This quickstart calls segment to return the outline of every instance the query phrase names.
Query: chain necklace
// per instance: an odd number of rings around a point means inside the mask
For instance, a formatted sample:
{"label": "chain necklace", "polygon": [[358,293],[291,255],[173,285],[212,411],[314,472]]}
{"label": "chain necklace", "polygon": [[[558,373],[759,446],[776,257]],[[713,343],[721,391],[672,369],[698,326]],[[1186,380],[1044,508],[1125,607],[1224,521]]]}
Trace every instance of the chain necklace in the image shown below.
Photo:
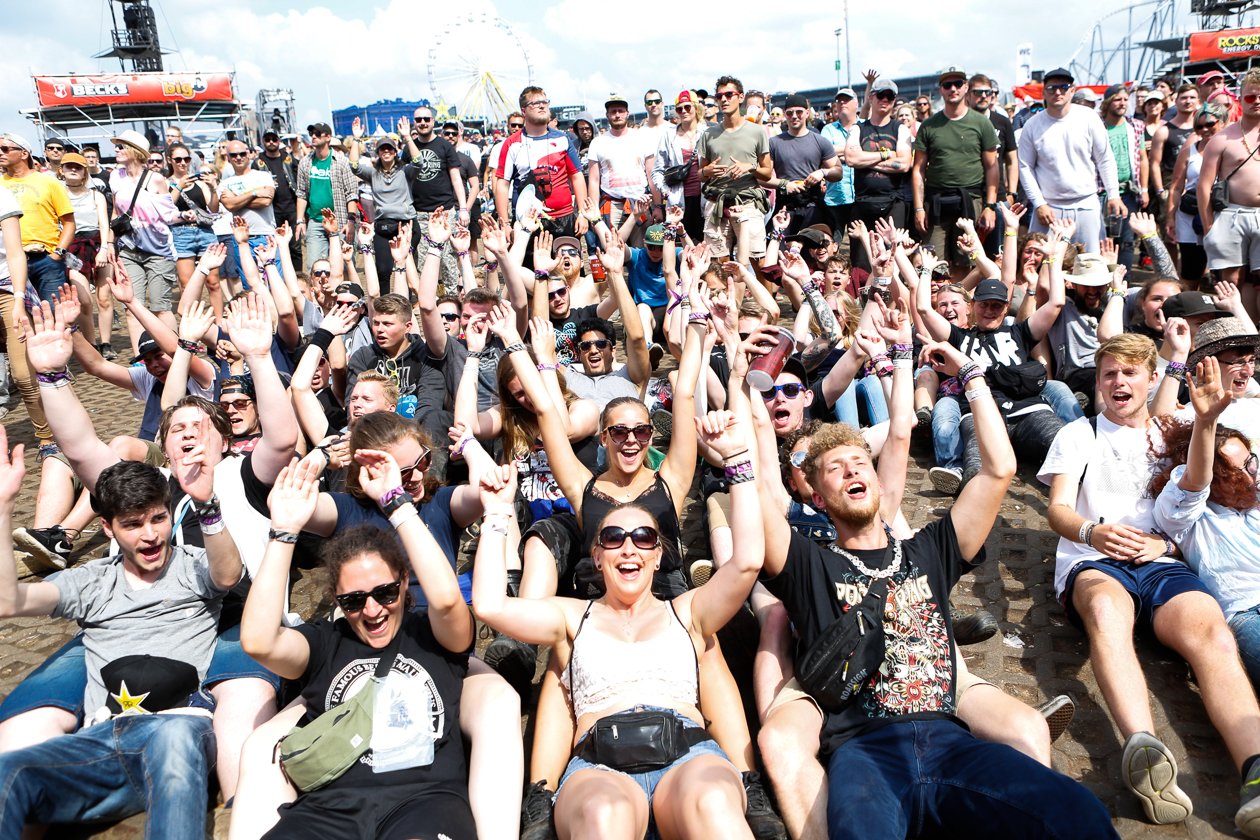
{"label": "chain necklace", "polygon": [[888,539],[892,542],[893,550],[893,562],[886,568],[879,570],[872,569],[856,556],[833,542],[831,546],[831,550],[848,560],[856,569],[871,578],[876,580],[890,577],[900,569],[902,561],[902,546],[900,540],[892,537],[890,529],[885,524],[885,529]]}

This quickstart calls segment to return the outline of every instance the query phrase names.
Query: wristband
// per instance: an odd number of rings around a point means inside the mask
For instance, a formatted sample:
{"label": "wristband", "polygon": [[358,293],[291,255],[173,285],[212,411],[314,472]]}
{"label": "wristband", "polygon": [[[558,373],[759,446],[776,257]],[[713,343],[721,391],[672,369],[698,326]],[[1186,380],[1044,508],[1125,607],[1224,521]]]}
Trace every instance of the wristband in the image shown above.
{"label": "wristband", "polygon": [[290,532],[273,529],[269,529],[269,533],[268,537],[269,541],[273,541],[291,545],[296,544],[299,538],[299,534]]}
{"label": "wristband", "polygon": [[875,372],[878,377],[883,378],[887,378],[893,375],[895,371],[895,365],[886,359],[884,361],[876,365],[875,366]]}
{"label": "wristband", "polygon": [[424,244],[430,249],[436,249],[440,251],[442,248],[443,244],[436,241],[426,234],[422,233],[421,238]]}
{"label": "wristband", "polygon": [[782,231],[776,230],[770,234],[770,238],[775,240],[782,243],[785,239],[785,235]]}
{"label": "wristband", "polygon": [[386,491],[378,500],[378,505],[383,513],[387,516],[409,501],[403,487],[399,486]]}
{"label": "wristband", "polygon": [[1078,531],[1078,541],[1082,543],[1092,545],[1092,535],[1098,523],[1091,520],[1085,520],[1081,525]]}
{"label": "wristband", "polygon": [[494,504],[483,510],[483,517],[502,516],[516,518],[516,509],[511,504]]}
{"label": "wristband", "polygon": [[1004,236],[1013,238],[1018,237],[1019,234],[1017,230],[1008,230],[1004,232]]}
{"label": "wristband", "polygon": [[45,387],[58,388],[71,384],[72,377],[67,368],[62,368],[61,370],[44,373],[36,372],[36,378],[40,388],[46,388]]}
{"label": "wristband", "polygon": [[665,241],[674,242],[677,238],[677,232],[671,227],[666,227],[663,233],[663,238]]}
{"label": "wristband", "polygon": [[469,251],[463,251],[455,250],[456,257],[461,259],[469,256]]}
{"label": "wristband", "polygon": [[505,355],[510,355],[517,352],[521,352],[526,350],[526,346],[522,342],[518,341],[507,346],[504,351]]}
{"label": "wristband", "polygon": [[371,245],[358,245],[357,249],[359,253],[365,255],[369,255],[374,254],[374,247]]}
{"label": "wristband", "polygon": [[183,339],[182,338],[177,340],[178,347],[194,355],[205,351],[205,347],[201,343]]}
{"label": "wristband", "polygon": [[749,458],[738,462],[726,464],[724,470],[725,478],[729,484],[752,482],[755,478],[752,462]]}
{"label": "wristband", "polygon": [[483,358],[486,351],[482,350],[478,351],[468,351],[467,356],[468,359],[475,359],[479,360]]}
{"label": "wristband", "polygon": [[982,378],[985,376],[984,371],[980,370],[978,366],[973,367],[964,373],[960,372],[958,379],[961,386],[965,388],[968,383],[975,379]]}
{"label": "wristband", "polygon": [[536,269],[534,272],[535,278],[541,280],[546,279],[550,276],[550,272],[540,270]]}
{"label": "wristband", "polygon": [[72,335],[80,332],[79,324],[75,323],[70,326],[70,331]]}
{"label": "wristband", "polygon": [[909,344],[894,343],[891,348],[891,357],[893,361],[912,360],[913,356],[913,347]]}
{"label": "wristband", "polygon": [[276,259],[272,259],[268,260],[265,260],[258,263],[258,268],[263,269],[274,266],[276,263]]}
{"label": "wristband", "polygon": [[688,323],[704,322],[710,319],[710,313],[706,312],[696,312],[688,314]]}
{"label": "wristband", "polygon": [[498,261],[487,261],[484,265],[485,270],[488,272],[494,271],[498,269]]}
{"label": "wristband", "polygon": [[408,520],[420,516],[414,505],[402,504],[398,504],[388,515],[389,521],[394,528],[398,528]]}
{"label": "wristband", "polygon": [[538,371],[542,372],[545,371],[553,371],[557,370],[557,365],[549,363],[541,363],[536,366]]}
{"label": "wristband", "polygon": [[403,265],[395,265],[392,269],[393,274],[406,274],[406,268],[405,264]]}
{"label": "wristband", "polygon": [[722,463],[725,465],[737,462],[738,460],[743,459],[747,455],[749,450],[747,449],[742,450],[724,458]]}
{"label": "wristband", "polygon": [[330,346],[335,337],[327,328],[319,327],[312,335],[309,341],[309,346],[317,346],[326,356]]}
{"label": "wristband", "polygon": [[1169,361],[1165,370],[1165,374],[1179,381],[1184,382],[1187,369],[1185,364],[1174,361]]}
{"label": "wristband", "polygon": [[913,368],[913,360],[908,356],[901,358],[894,358],[892,363],[894,369],[906,369],[908,370]]}
{"label": "wristband", "polygon": [[459,442],[452,454],[455,456],[462,456],[464,450],[470,441],[473,439],[471,435],[465,435]]}
{"label": "wristband", "polygon": [[1042,259],[1043,264],[1049,265],[1054,263],[1058,261],[1058,257],[1053,255],[1048,255]]}
{"label": "wristband", "polygon": [[1151,239],[1157,236],[1157,232],[1152,232],[1147,234],[1140,236],[1138,241],[1141,242]]}
{"label": "wristband", "polygon": [[987,385],[983,385],[973,389],[969,389],[964,391],[968,404],[987,396],[991,396],[991,390]]}

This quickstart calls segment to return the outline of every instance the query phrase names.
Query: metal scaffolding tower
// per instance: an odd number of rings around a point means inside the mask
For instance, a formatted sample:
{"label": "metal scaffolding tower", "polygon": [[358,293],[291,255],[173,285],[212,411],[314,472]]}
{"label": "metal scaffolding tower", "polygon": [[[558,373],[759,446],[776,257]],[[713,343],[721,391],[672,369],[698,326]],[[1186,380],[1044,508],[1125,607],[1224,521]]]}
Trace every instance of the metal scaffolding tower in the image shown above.
{"label": "metal scaffolding tower", "polygon": [[111,32],[112,48],[96,55],[95,58],[117,57],[123,71],[148,72],[161,72],[164,68],[155,13],[148,0],[110,0],[109,7],[113,25]]}

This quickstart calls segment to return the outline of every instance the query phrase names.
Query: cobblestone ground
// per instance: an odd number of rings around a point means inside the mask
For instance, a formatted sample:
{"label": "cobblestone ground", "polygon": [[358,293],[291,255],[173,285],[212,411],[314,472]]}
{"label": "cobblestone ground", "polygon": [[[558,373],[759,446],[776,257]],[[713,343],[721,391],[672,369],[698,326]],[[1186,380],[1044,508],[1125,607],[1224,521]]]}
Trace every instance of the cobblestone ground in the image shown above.
{"label": "cobblestone ground", "polygon": [[[1153,641],[1138,643],[1159,736],[1169,745],[1181,765],[1180,783],[1197,807],[1194,815],[1186,824],[1161,827],[1145,824],[1138,804],[1120,783],[1121,740],[1105,709],[1087,657],[1088,649],[1084,636],[1068,624],[1053,595],[1054,538],[1045,520],[1046,496],[1029,469],[1023,469],[1012,486],[988,543],[989,563],[960,582],[952,601],[963,613],[984,605],[1002,622],[999,634],[985,643],[964,649],[970,669],[1027,703],[1036,704],[1065,691],[1075,697],[1078,712],[1069,730],[1055,745],[1055,763],[1060,770],[1082,782],[1104,801],[1124,838],[1204,838],[1238,836],[1231,820],[1237,805],[1237,776],[1221,741],[1210,724],[1183,662]],[[5,696],[35,666],[70,637],[72,629],[67,623],[42,619],[0,621],[0,696]],[[102,438],[134,431],[139,422],[140,408],[125,393],[84,376],[75,384]],[[950,502],[932,491],[926,475],[932,459],[928,440],[916,440],[907,484],[906,513],[912,525],[919,526],[942,514]],[[27,443],[28,476],[15,518],[18,525],[30,522],[38,482],[31,426],[19,401],[4,422],[11,443]],[[294,607],[311,616],[321,607],[321,573],[305,572],[295,585]],[[49,838],[93,837],[126,840],[142,837],[143,817],[89,833],[54,829]],[[684,516],[686,550],[690,560],[707,552],[701,509],[693,500]],[[105,543],[97,534],[85,548],[97,555]],[[214,824],[214,814],[207,821],[208,834]],[[227,836],[222,825],[216,836]]]}

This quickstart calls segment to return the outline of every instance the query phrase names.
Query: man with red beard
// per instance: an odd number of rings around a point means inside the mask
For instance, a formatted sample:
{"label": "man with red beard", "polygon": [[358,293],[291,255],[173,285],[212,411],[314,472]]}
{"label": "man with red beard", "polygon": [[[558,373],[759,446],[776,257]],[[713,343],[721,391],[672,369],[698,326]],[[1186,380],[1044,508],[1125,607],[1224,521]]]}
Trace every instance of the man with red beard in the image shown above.
{"label": "man with red beard", "polygon": [[[1138,798],[1149,821],[1160,825],[1185,821],[1194,809],[1189,797],[1176,785],[1177,763],[1170,749],[1156,738],[1146,685],[1133,643],[1134,628],[1141,625],[1186,659],[1195,673],[1209,715],[1244,776],[1260,753],[1260,712],[1220,608],[1200,579],[1180,560],[1178,548],[1156,529],[1148,486],[1156,467],[1150,456],[1152,435],[1158,435],[1147,408],[1147,395],[1156,381],[1156,347],[1147,337],[1126,332],[1103,343],[1096,353],[1099,391],[1105,411],[1092,421],[1082,418],[1063,428],[1055,438],[1038,477],[1050,486],[1049,524],[1060,536],[1056,560],[1055,589],[1070,621],[1089,636],[1093,673],[1125,742],[1121,769],[1123,781]],[[1170,364],[1155,403],[1167,403],[1183,371]],[[1188,335],[1179,329],[1167,337],[1184,354]]]}
{"label": "man with red beard", "polygon": [[[1117,837],[1104,807],[1085,788],[1007,746],[978,740],[955,721],[956,653],[948,604],[949,592],[960,576],[985,558],[984,544],[1017,465],[1001,416],[979,367],[946,342],[927,344],[923,356],[943,373],[960,377],[973,413],[983,464],[947,515],[906,540],[895,539],[887,526],[896,510],[885,510],[884,486],[897,485],[891,469],[902,465],[894,459],[878,473],[866,442],[847,424],[828,426],[814,436],[803,467],[814,491],[814,507],[825,508],[836,529],[836,540],[826,549],[792,530],[782,510],[763,486],[762,506],[766,548],[763,584],[784,603],[805,652],[859,614],[873,616],[878,625],[863,628],[877,646],[882,636],[883,652],[846,701],[811,691],[826,715],[821,739],[829,773],[827,820],[830,838],[900,837],[930,832],[948,836],[975,832],[978,825],[968,814],[985,813],[983,836],[1001,837],[1052,834],[1076,837]],[[910,358],[903,358],[893,376],[910,376]],[[1000,803],[1020,801],[1019,810]]]}

